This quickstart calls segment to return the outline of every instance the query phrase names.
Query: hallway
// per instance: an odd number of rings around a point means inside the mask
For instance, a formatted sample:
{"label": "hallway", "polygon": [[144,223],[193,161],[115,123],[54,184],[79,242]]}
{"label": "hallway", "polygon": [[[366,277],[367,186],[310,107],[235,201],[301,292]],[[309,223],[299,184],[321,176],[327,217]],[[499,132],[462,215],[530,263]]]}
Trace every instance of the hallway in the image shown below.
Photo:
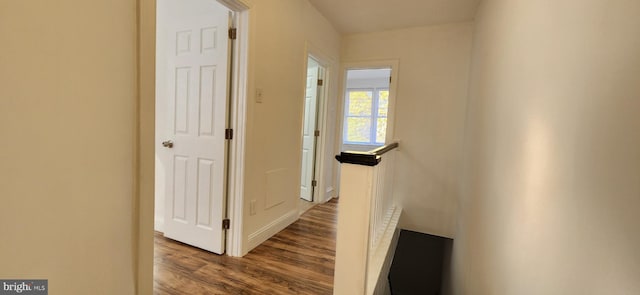
{"label": "hallway", "polygon": [[335,252],[336,223],[338,199],[333,199],[325,204],[316,205],[301,216],[299,220],[258,247],[242,258],[216,255],[163,237],[159,232],[155,232],[154,271],[154,294],[332,294]]}

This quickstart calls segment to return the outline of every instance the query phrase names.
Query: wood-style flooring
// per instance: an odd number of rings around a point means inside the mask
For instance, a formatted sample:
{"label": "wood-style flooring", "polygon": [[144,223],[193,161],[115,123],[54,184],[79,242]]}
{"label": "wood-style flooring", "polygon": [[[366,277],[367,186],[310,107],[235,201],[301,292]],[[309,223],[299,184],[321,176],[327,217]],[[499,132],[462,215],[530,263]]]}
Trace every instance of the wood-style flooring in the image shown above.
{"label": "wood-style flooring", "polygon": [[161,233],[155,232],[154,271],[154,294],[293,294],[332,294],[335,254],[335,247],[337,212],[337,200],[333,199],[327,203],[318,205],[310,209],[296,222],[241,258],[217,255],[163,237]]}

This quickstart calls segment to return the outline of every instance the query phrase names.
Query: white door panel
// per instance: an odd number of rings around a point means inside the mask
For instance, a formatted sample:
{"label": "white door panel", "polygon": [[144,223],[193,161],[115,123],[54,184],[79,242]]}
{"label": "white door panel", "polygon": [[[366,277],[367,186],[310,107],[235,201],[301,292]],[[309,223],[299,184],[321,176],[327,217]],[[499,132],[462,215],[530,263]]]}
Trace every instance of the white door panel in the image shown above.
{"label": "white door panel", "polygon": [[318,63],[314,60],[310,58],[308,60],[306,89],[305,94],[305,104],[303,128],[302,163],[300,195],[301,198],[308,201],[313,201],[313,189],[312,184],[314,173],[315,149],[316,142],[315,133],[316,127],[318,87],[319,72],[320,68]]}
{"label": "white door panel", "polygon": [[224,205],[225,153],[225,136],[227,103],[228,47],[228,32],[229,10],[215,1],[199,1],[177,1],[184,5],[195,5],[194,9],[197,13],[188,17],[177,17],[170,26],[167,47],[167,93],[166,118],[161,118],[166,122],[167,130],[165,140],[172,140],[173,147],[164,149],[167,171],[166,175],[165,220],[165,236],[200,248],[220,254],[224,253],[224,231],[221,226],[225,211]]}

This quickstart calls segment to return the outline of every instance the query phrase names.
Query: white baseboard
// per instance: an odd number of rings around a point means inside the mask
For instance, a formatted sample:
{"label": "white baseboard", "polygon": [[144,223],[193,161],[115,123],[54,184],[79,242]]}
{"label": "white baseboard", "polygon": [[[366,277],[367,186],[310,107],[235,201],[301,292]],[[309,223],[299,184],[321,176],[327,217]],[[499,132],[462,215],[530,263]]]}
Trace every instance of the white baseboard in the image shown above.
{"label": "white baseboard", "polygon": [[164,218],[162,218],[156,217],[154,220],[154,230],[160,232],[164,232]]}
{"label": "white baseboard", "polygon": [[277,219],[249,235],[248,240],[246,253],[247,253],[259,245],[287,227],[296,221],[297,221],[299,217],[299,213],[297,209],[290,211],[286,214]]}
{"label": "white baseboard", "polygon": [[327,187],[323,196],[318,202],[319,204],[325,203],[336,197],[334,192],[334,188],[331,186],[329,187]]}
{"label": "white baseboard", "polygon": [[332,196],[334,191],[334,187],[332,186],[330,186],[326,188],[326,194],[330,196]]}

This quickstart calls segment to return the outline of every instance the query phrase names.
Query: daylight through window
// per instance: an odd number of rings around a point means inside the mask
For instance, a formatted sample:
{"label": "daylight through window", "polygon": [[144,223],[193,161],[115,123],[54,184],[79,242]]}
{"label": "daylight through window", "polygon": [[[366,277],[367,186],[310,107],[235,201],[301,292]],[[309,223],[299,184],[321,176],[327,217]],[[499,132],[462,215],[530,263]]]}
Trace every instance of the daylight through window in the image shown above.
{"label": "daylight through window", "polygon": [[350,144],[383,145],[385,142],[389,96],[389,88],[354,88],[347,89],[345,107],[344,142]]}

